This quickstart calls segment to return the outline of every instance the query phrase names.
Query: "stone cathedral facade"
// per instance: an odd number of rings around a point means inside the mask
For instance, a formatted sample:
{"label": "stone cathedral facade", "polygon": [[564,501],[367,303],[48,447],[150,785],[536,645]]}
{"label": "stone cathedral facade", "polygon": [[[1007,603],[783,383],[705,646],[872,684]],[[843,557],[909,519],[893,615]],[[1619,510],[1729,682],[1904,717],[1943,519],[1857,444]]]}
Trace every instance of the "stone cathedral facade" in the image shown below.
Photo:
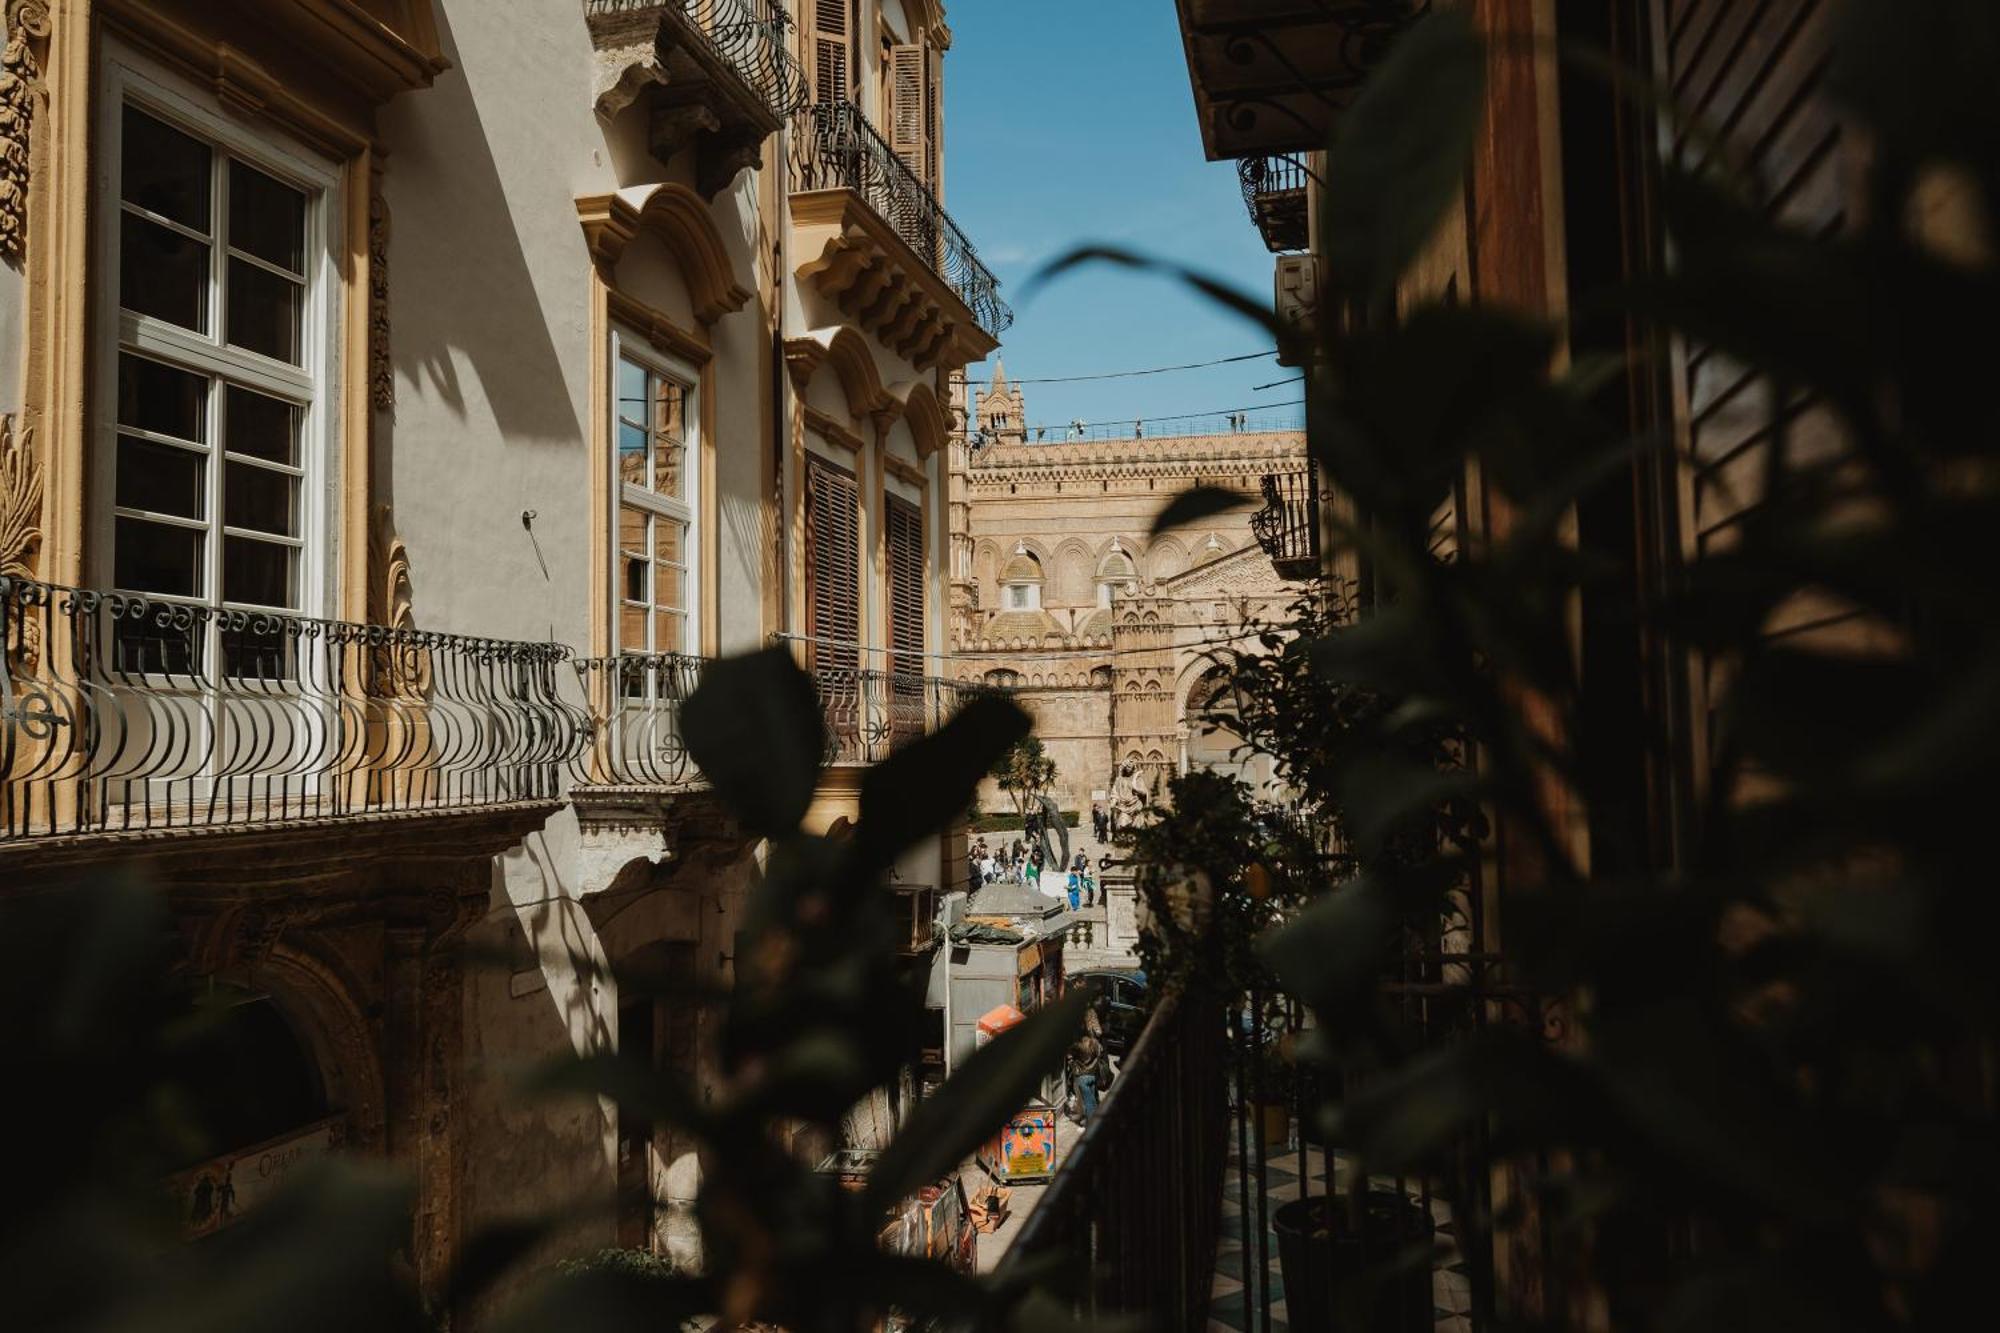
{"label": "stone cathedral facade", "polygon": [[[951,671],[960,681],[1008,685],[1035,719],[1038,734],[1057,766],[1056,795],[1063,808],[1087,814],[1093,801],[1109,802],[1126,767],[1147,791],[1162,793],[1167,776],[1197,766],[1234,768],[1255,785],[1269,784],[1269,771],[1235,752],[1234,737],[1205,729],[1198,720],[1222,676],[1227,649],[1246,644],[1251,627],[1279,619],[1307,585],[1281,576],[1253,536],[1251,521],[1265,476],[1296,473],[1306,465],[1304,431],[1253,431],[1086,441],[1031,440],[1021,389],[996,365],[990,386],[961,400],[952,468]],[[1197,484],[1240,490],[1245,506],[1191,528],[1149,537],[1154,518],[1173,495]],[[1006,809],[1009,802],[989,784],[981,808]]]}

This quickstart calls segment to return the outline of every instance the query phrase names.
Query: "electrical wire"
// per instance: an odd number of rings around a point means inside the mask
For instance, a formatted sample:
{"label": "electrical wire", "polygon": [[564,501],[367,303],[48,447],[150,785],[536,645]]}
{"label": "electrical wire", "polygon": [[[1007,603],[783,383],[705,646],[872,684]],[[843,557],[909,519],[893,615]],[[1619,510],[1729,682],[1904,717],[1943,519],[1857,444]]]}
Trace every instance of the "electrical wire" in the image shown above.
{"label": "electrical wire", "polygon": [[[1274,350],[1223,358],[1209,361],[1125,371],[1068,376],[1013,379],[1007,381],[1008,385],[1072,383],[1147,376],[1193,370],[1266,358],[1274,356],[1278,353]],[[990,385],[993,380],[967,378],[967,385]]]}

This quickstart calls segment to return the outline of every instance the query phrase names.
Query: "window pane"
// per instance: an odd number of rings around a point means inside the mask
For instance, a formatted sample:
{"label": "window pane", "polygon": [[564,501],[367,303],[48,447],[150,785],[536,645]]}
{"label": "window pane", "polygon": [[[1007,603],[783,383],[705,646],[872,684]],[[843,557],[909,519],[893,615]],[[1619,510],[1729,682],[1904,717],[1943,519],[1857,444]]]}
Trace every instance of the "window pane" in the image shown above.
{"label": "window pane", "polygon": [[124,437],[119,438],[115,504],[122,506],[193,519],[203,518],[205,456],[190,450]]}
{"label": "window pane", "polygon": [[620,421],[618,428],[618,473],[622,483],[642,487],[646,485],[646,433],[642,428]]}
{"label": "window pane", "polygon": [[662,435],[656,443],[653,490],[662,495],[683,500],[683,466],[686,447],[676,438]]}
{"label": "window pane", "polygon": [[643,425],[647,419],[646,408],[648,399],[647,374],[644,368],[628,360],[621,359],[619,363],[617,391],[619,416]]}
{"label": "window pane", "polygon": [[268,629],[261,626],[249,625],[241,628],[224,630],[220,635],[221,658],[224,675],[234,678],[269,681],[290,680],[296,676],[293,648],[297,641],[282,629]]}
{"label": "window pane", "polygon": [[686,621],[684,616],[671,612],[661,612],[657,614],[655,644],[658,652],[684,652],[688,650],[686,639]]}
{"label": "window pane", "polygon": [[619,549],[644,557],[648,549],[648,516],[645,511],[632,506],[621,505],[619,511]]}
{"label": "window pane", "polygon": [[626,652],[645,652],[650,650],[647,634],[648,611],[642,607],[620,606],[620,628],[619,649]]}
{"label": "window pane", "polygon": [[204,233],[210,232],[210,150],[207,145],[128,105],[123,112],[124,136],[121,167],[121,194],[125,200]]}
{"label": "window pane", "polygon": [[176,527],[121,516],[115,520],[114,584],[120,589],[133,592],[199,596],[202,592],[202,552],[205,533],[198,529]]}
{"label": "window pane", "polygon": [[625,600],[642,603],[649,600],[647,584],[648,565],[644,559],[627,555],[622,558],[622,595]]}
{"label": "window pane", "polygon": [[224,520],[227,525],[287,536],[297,536],[297,483],[295,477],[251,464],[231,461],[227,464],[224,481]]}
{"label": "window pane", "polygon": [[666,565],[655,565],[655,588],[654,602],[657,607],[681,610],[686,609],[685,591],[686,571]]}
{"label": "window pane", "polygon": [[207,300],[209,277],[209,245],[127,213],[121,217],[120,300],[123,308],[202,333],[208,331]]}
{"label": "window pane", "polygon": [[205,425],[209,379],[141,357],[121,353],[119,360],[118,424],[198,442],[207,442],[208,435]]}
{"label": "window pane", "polygon": [[231,247],[251,254],[296,273],[303,273],[306,195],[239,161],[230,161],[231,175],[228,242]]}
{"label": "window pane", "polygon": [[224,601],[278,607],[294,606],[294,576],[295,552],[292,548],[243,537],[228,536],[224,538],[222,594]]}
{"label": "window pane", "polygon": [[654,421],[656,437],[653,488],[657,493],[683,499],[683,473],[685,454],[684,387],[669,381],[658,381]]}
{"label": "window pane", "polygon": [[112,628],[112,666],[115,671],[132,675],[147,674],[187,675],[196,671],[200,664],[205,622],[198,620],[187,626],[165,625],[156,613],[137,618],[120,616],[115,619]]}
{"label": "window pane", "polygon": [[231,384],[227,388],[225,446],[229,451],[283,464],[298,465],[298,409],[292,404]]}
{"label": "window pane", "polygon": [[676,564],[685,564],[685,544],[686,524],[661,517],[655,524],[657,546],[656,555],[659,560]]}
{"label": "window pane", "polygon": [[228,318],[226,340],[233,345],[296,365],[300,363],[299,340],[301,285],[233,257],[228,266],[227,298]]}

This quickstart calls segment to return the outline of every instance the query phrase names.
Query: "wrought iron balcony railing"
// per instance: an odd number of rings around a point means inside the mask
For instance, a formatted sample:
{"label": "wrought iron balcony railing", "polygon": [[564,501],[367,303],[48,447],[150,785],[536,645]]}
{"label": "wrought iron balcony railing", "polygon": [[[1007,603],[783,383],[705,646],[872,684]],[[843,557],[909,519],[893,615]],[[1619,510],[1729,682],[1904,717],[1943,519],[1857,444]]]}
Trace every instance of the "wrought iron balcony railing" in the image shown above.
{"label": "wrought iron balcony railing", "polygon": [[590,744],[579,756],[571,777],[577,784],[625,787],[684,787],[700,785],[703,780],[686,748],[681,729],[681,708],[698,684],[706,659],[678,654],[625,654],[579,660],[574,662],[590,722]]}
{"label": "wrought iron balcony railing", "polygon": [[1313,472],[1309,471],[1264,475],[1261,485],[1265,506],[1251,515],[1252,532],[1278,572],[1287,578],[1316,578],[1320,572],[1319,494]]}
{"label": "wrought iron balcony railing", "polygon": [[[45,836],[249,825],[562,800],[578,787],[694,788],[705,784],[683,741],[680,710],[699,682],[705,660],[676,654],[633,654],[572,660],[569,648],[212,607],[0,577],[0,845]],[[814,673],[827,724],[829,764],[872,763],[941,725],[983,687],[897,671],[822,668]]]}
{"label": "wrought iron balcony railing", "polygon": [[1094,1116],[1060,1161],[1052,1180],[1001,1261],[1000,1274],[1018,1274],[1039,1263],[1050,1265],[1056,1296],[1083,1318],[1144,1315],[1149,1327],[1186,1330],[1206,1327],[1219,1235],[1229,1119],[1226,1103],[1225,1018],[1215,998],[1198,988],[1169,982]]}
{"label": "wrought iron balcony railing", "polygon": [[792,22],[780,0],[583,0],[586,17],[633,14],[645,11],[661,11],[662,17],[673,21],[676,35],[694,33],[780,121],[803,105],[806,90],[804,77],[787,35]]}
{"label": "wrought iron balcony railing", "polygon": [[984,331],[996,338],[1013,324],[1013,311],[999,296],[999,281],[978,258],[975,248],[921,178],[908,167],[855,104],[843,101],[812,104],[800,111],[793,121],[790,154],[791,188],[796,192],[845,187],[860,195],[955,292]]}
{"label": "wrought iron balcony railing", "polygon": [[569,653],[562,647],[200,606],[5,578],[0,587],[0,841],[63,834],[231,825],[558,800],[564,795],[563,770],[584,741],[588,720],[558,696],[558,665]]}
{"label": "wrought iron balcony railing", "polygon": [[899,672],[820,665],[813,672],[828,732],[828,762],[832,764],[863,764],[879,762],[902,745],[939,728],[983,688],[938,678]]}
{"label": "wrought iron balcony railing", "polygon": [[1286,154],[1243,158],[1237,163],[1244,202],[1268,249],[1275,253],[1306,249],[1310,243],[1307,194],[1308,174],[1302,163]]}

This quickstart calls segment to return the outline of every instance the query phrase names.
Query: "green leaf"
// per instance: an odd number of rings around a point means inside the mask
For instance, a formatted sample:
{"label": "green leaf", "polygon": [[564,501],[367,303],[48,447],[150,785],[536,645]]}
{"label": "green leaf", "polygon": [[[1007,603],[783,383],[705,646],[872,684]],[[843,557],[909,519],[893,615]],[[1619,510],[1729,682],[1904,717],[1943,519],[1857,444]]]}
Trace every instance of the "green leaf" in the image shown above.
{"label": "green leaf", "polygon": [[723,800],[751,831],[772,838],[795,833],[809,808],[825,749],[823,713],[812,681],[781,647],[710,663],[682,710],[682,732],[692,757]]}
{"label": "green leaf", "polygon": [[1401,274],[1429,241],[1447,207],[1459,197],[1479,127],[1485,89],[1486,52],[1468,19],[1457,9],[1438,10],[1409,27],[1342,118],[1327,156],[1320,239],[1334,282],[1373,304],[1390,294]]}
{"label": "green leaf", "polygon": [[1155,538],[1171,530],[1199,522],[1212,516],[1249,507],[1252,501],[1239,493],[1222,487],[1198,486],[1179,493],[1160,511],[1153,521],[1149,535]]}
{"label": "green leaf", "polygon": [[870,770],[864,778],[856,839],[864,866],[881,868],[925,836],[942,830],[967,810],[981,780],[1009,749],[1029,734],[1031,719],[1016,705],[1003,697],[983,696],[974,699],[934,734],[907,745]]}
{"label": "green leaf", "polygon": [[991,1138],[1005,1119],[1020,1110],[1079,1033],[1090,995],[1080,990],[1035,1013],[973,1053],[937,1094],[923,1101],[871,1169],[866,1191],[872,1207],[888,1208],[907,1195],[956,1168]]}
{"label": "green leaf", "polygon": [[1340,885],[1288,923],[1264,934],[1256,950],[1287,990],[1323,1013],[1374,982],[1397,919],[1395,899],[1386,883],[1367,875]]}

